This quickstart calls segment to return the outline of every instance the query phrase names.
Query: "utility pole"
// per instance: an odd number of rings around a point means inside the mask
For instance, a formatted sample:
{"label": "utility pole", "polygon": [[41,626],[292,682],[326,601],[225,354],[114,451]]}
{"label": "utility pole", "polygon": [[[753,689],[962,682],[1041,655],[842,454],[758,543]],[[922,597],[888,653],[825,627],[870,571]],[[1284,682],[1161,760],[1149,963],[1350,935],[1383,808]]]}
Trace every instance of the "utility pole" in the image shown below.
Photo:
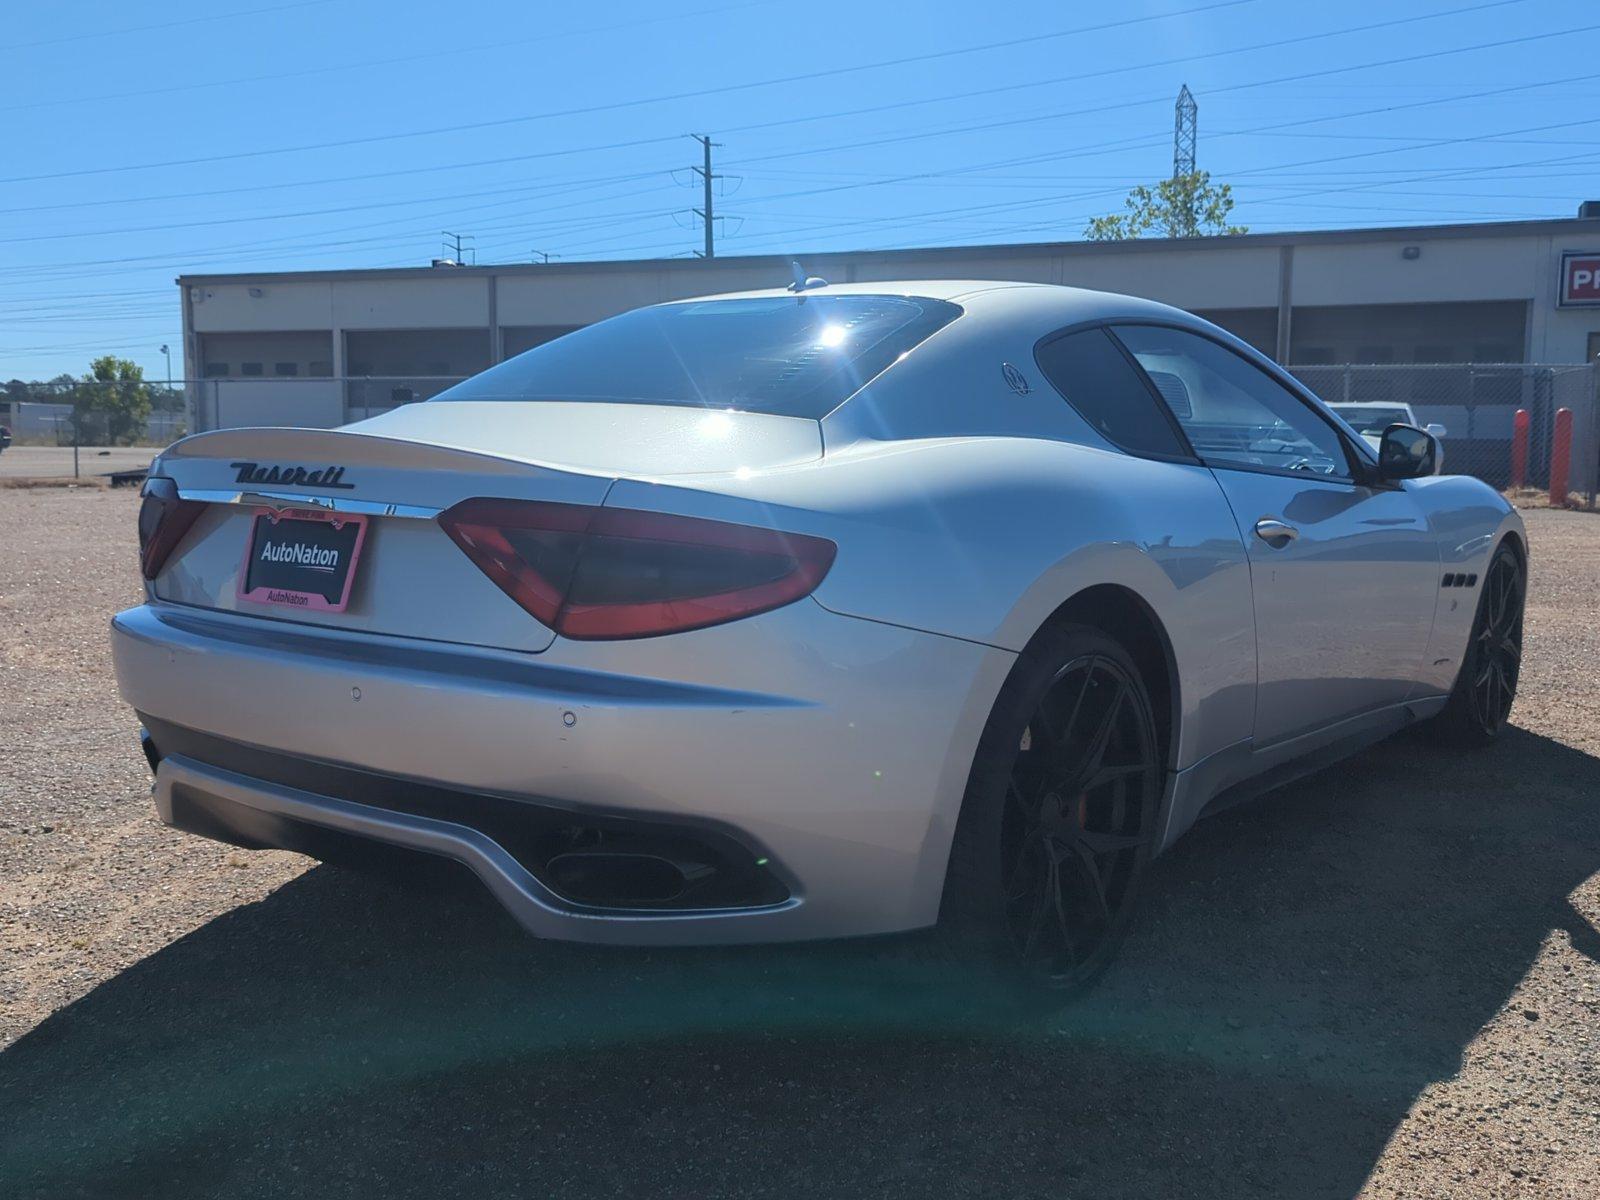
{"label": "utility pole", "polygon": [[537,261],[546,264],[553,258],[563,257],[558,254],[551,254],[550,252],[536,249],[530,250],[530,261]]}
{"label": "utility pole", "polygon": [[473,240],[471,236],[447,231],[443,231],[442,235],[446,240],[443,247],[449,254],[452,260],[459,265],[465,265],[463,242]]}
{"label": "utility pole", "polygon": [[1183,83],[1178,94],[1175,106],[1173,172],[1174,179],[1193,174],[1196,169],[1197,139],[1197,104],[1187,85]]}
{"label": "utility pole", "polygon": [[713,181],[721,177],[714,174],[712,168],[712,148],[720,144],[712,142],[710,135],[689,135],[703,146],[703,166],[690,168],[703,180],[703,209],[691,210],[702,219],[704,230],[704,248],[701,256],[708,259],[714,257]]}

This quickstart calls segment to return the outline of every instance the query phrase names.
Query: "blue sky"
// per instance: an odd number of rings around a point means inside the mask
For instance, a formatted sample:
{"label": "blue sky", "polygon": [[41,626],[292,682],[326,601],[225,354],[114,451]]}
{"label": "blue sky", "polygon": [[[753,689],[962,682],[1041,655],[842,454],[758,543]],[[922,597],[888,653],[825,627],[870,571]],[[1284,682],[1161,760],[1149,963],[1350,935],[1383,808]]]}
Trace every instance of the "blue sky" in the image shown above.
{"label": "blue sky", "polygon": [[1335,6],[1276,0],[1127,0],[1123,3],[698,0],[550,5],[478,0],[431,6],[394,0],[176,0],[158,5],[65,0],[12,12],[0,188],[0,379],[82,372],[96,352],[119,352],[161,377],[163,341],[179,363],[178,272],[421,265],[440,252],[442,229],[470,233],[478,261],[528,261],[537,250],[570,260],[685,255],[700,244],[692,224],[694,131],[717,138],[723,254],[1078,238],[1089,216],[1118,209],[1126,188],[1170,173],[1173,96],[1186,82],[1200,101],[1199,165],[1236,188],[1235,219],[1256,231],[1574,215],[1579,200],[1600,197],[1600,77],[1592,70],[1600,13],[1591,0],[1351,0]]}

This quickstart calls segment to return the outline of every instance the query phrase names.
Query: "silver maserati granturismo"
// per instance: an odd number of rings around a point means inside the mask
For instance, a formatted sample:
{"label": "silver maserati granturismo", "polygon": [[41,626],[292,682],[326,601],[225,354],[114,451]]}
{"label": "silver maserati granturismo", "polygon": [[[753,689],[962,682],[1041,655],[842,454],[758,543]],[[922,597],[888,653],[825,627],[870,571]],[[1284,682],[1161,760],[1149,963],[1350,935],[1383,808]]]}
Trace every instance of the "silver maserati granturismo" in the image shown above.
{"label": "silver maserati granturismo", "polygon": [[1527,547],[1522,522],[1497,492],[1476,479],[1438,475],[1439,445],[1428,432],[1396,423],[1372,446],[1274,363],[1203,319],[1148,301],[1063,287],[976,282],[830,284],[799,275],[791,288],[661,304],[600,322],[502,363],[436,396],[339,429],[229,428],[180,440],[153,463],[138,519],[146,602],[112,619],[120,691],[140,716],[160,817],[178,828],[247,847],[281,847],[336,861],[383,844],[457,860],[536,936],[621,944],[726,943],[913,931],[1035,989],[1071,992],[1103,969],[1123,935],[1147,863],[1205,814],[1285,783],[1413,724],[1464,745],[1491,740],[1505,724],[1518,680]]}

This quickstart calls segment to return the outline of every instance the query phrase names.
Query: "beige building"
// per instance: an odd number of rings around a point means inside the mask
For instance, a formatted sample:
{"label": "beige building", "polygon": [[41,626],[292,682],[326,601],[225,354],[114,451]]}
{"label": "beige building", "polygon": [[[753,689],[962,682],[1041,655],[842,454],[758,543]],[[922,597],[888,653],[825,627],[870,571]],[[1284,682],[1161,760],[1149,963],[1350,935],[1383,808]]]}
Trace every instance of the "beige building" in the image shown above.
{"label": "beige building", "polygon": [[[1600,205],[1590,201],[1577,219],[1104,243],[1076,242],[805,255],[806,272],[842,282],[918,278],[1001,279],[1065,284],[1141,295],[1199,312],[1280,361],[1297,366],[1355,363],[1580,363],[1600,355]],[[181,279],[185,366],[190,385],[191,428],[270,423],[328,426],[434,393],[458,379],[577,327],[641,305],[694,296],[784,284],[791,276],[786,256],[747,257],[188,276]]]}

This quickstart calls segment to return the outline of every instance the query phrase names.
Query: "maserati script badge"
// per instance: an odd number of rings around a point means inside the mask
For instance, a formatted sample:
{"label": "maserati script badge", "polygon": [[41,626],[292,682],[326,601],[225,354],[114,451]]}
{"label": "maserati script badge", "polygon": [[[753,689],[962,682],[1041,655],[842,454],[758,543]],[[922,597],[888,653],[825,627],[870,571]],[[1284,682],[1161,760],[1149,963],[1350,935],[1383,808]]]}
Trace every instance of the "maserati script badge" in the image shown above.
{"label": "maserati script badge", "polygon": [[346,469],[341,465],[310,470],[302,466],[265,465],[247,461],[240,461],[229,464],[237,470],[236,482],[243,484],[264,485],[287,485],[347,489],[353,489],[355,485],[341,482]]}

